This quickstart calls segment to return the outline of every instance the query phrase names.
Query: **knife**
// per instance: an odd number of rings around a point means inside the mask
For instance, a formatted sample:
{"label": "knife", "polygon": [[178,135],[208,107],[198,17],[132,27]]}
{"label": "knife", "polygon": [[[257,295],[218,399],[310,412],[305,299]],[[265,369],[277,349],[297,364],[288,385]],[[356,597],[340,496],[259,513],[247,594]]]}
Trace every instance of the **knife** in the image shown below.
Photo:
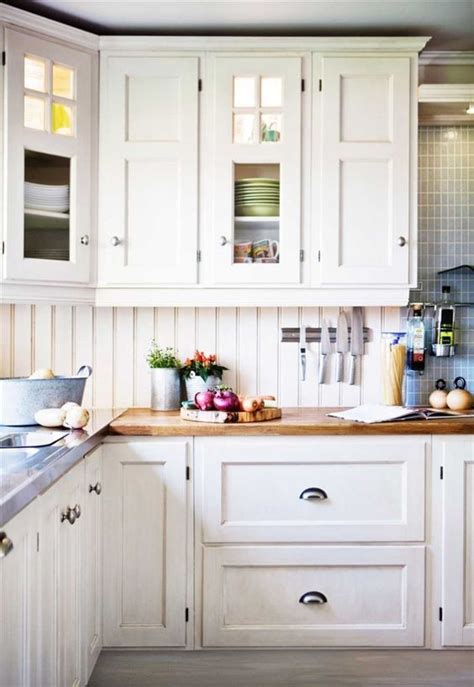
{"label": "knife", "polygon": [[300,338],[299,342],[300,352],[300,360],[301,380],[305,382],[306,374],[306,326],[302,325],[300,328]]}
{"label": "knife", "polygon": [[319,377],[319,384],[323,384],[325,376],[327,355],[331,353],[331,345],[330,340],[329,329],[326,321],[324,319],[322,323],[321,334],[320,354]]}
{"label": "knife", "polygon": [[336,381],[339,382],[343,381],[344,361],[344,354],[349,351],[347,318],[343,310],[339,315],[337,324],[336,339]]}
{"label": "knife", "polygon": [[363,322],[362,309],[359,307],[354,307],[352,311],[351,342],[350,352],[351,354],[349,376],[349,384],[354,385],[355,381],[356,363],[357,357],[363,354]]}

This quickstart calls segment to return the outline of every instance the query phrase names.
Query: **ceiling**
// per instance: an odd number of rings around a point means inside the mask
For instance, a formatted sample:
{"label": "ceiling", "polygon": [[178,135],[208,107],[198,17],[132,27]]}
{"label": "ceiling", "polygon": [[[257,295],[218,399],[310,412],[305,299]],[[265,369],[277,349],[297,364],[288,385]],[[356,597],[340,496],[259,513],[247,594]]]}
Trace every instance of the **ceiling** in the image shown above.
{"label": "ceiling", "polygon": [[211,2],[195,0],[160,1],[123,0],[6,0],[7,4],[23,9],[101,34],[250,35],[360,35],[399,36],[432,35],[429,50],[474,50],[474,0],[296,0],[292,2],[276,0],[219,0]]}

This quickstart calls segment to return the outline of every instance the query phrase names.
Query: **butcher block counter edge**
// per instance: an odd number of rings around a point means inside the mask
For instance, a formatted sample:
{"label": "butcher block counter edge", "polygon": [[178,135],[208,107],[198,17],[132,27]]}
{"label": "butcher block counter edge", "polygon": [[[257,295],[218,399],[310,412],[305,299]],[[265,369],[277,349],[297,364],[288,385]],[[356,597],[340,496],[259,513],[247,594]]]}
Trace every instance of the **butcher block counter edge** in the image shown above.
{"label": "butcher block counter edge", "polygon": [[110,424],[109,433],[114,435],[135,436],[257,436],[284,435],[291,436],[344,435],[425,435],[474,434],[474,411],[470,411],[473,417],[435,420],[398,421],[389,423],[367,424],[350,422],[331,417],[326,414],[343,408],[320,408],[283,408],[281,418],[265,422],[244,424],[220,424],[192,422],[180,420],[179,411],[159,412],[144,408],[131,408]]}

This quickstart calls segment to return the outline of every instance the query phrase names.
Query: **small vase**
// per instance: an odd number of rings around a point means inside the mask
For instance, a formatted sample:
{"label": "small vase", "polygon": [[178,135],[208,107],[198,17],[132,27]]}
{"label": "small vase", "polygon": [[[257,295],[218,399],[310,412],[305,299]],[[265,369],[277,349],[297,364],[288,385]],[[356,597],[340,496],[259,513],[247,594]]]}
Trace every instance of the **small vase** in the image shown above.
{"label": "small vase", "polygon": [[203,380],[201,376],[195,375],[195,376],[186,378],[185,380],[187,397],[189,401],[194,401],[195,395],[200,392],[215,388],[219,384],[221,383],[221,378],[212,375],[208,377],[206,381]]}
{"label": "small vase", "polygon": [[167,411],[179,409],[180,405],[180,377],[178,368],[154,368],[150,370],[151,374],[151,410]]}

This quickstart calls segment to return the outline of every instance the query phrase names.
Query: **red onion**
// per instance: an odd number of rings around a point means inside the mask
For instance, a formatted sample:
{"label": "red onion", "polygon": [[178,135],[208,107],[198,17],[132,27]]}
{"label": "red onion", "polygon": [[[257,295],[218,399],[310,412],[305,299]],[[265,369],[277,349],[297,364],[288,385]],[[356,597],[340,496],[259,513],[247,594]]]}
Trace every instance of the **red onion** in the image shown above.
{"label": "red onion", "polygon": [[214,401],[215,392],[209,390],[196,393],[194,400],[194,402],[200,410],[214,410],[214,405],[213,401]]}
{"label": "red onion", "polygon": [[213,402],[215,410],[226,411],[239,411],[239,399],[237,395],[230,390],[218,390],[214,396]]}

